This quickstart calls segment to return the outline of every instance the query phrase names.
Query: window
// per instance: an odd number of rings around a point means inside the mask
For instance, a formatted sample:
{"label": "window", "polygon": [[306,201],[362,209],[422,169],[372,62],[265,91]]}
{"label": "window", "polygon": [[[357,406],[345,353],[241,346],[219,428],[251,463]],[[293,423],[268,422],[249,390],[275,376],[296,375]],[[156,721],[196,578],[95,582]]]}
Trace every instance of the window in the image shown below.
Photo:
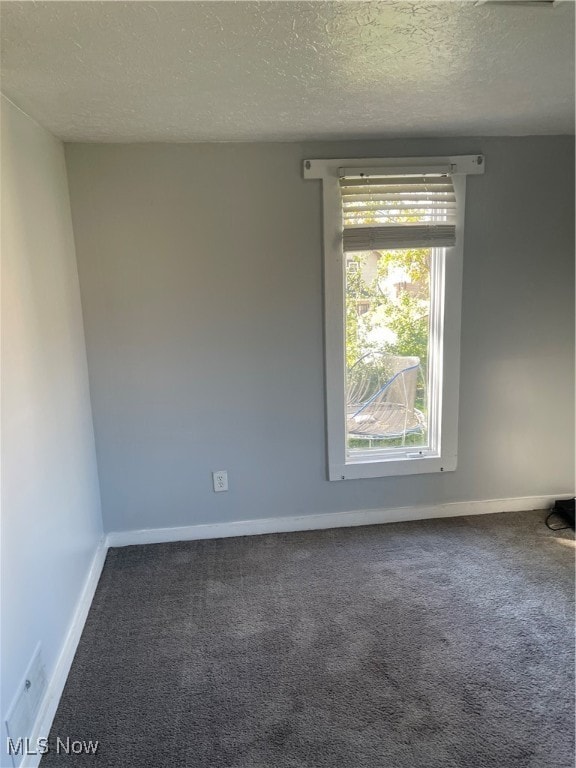
{"label": "window", "polygon": [[466,175],[484,173],[483,156],[462,157],[331,160],[309,160],[304,163],[304,178],[323,180],[324,216],[325,345],[328,475],[331,480],[449,471],[456,469],[463,240]]}

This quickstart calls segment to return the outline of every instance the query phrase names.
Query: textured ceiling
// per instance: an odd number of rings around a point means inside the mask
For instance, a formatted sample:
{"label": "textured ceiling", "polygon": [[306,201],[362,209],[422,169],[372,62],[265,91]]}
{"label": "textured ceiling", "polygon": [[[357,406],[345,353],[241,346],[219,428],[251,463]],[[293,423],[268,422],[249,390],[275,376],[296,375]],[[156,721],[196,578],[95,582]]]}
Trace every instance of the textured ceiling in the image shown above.
{"label": "textured ceiling", "polygon": [[60,138],[75,141],[206,141],[281,140],[409,136],[573,133],[574,129],[574,2],[566,0],[553,7],[475,4],[471,0],[456,2],[415,2],[388,0],[376,2],[3,2],[1,8],[2,91]]}

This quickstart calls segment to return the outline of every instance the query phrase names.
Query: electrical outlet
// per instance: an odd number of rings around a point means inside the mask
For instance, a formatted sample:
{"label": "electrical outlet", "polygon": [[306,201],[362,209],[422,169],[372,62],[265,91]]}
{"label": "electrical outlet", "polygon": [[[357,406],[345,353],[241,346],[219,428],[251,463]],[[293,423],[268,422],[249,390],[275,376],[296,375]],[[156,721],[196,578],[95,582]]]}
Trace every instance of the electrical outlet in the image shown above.
{"label": "electrical outlet", "polygon": [[14,743],[20,738],[26,739],[32,737],[33,728],[47,687],[46,674],[40,644],[38,644],[22,680],[17,690],[15,698],[8,711],[5,723],[8,735]]}
{"label": "electrical outlet", "polygon": [[212,472],[213,480],[213,486],[215,492],[219,492],[228,491],[228,475],[226,470],[221,470]]}

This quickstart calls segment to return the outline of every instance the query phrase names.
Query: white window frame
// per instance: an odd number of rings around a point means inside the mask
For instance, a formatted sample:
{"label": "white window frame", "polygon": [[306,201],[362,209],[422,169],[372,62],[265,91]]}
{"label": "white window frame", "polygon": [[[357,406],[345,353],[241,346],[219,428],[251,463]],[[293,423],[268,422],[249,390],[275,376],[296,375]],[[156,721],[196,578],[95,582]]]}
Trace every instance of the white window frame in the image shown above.
{"label": "white window frame", "polygon": [[[322,179],[323,203],[325,361],[326,429],[329,481],[454,471],[457,466],[457,454],[462,286],[466,175],[484,173],[484,159],[482,155],[440,157],[323,159],[303,161],[304,179]],[[431,301],[440,303],[431,314],[431,344],[437,344],[432,357],[439,362],[439,369],[433,377],[433,391],[428,395],[435,404],[431,410],[431,433],[434,440],[428,449],[422,450],[414,446],[392,451],[356,453],[352,459],[347,452],[345,356],[345,257],[342,247],[342,209],[339,181],[341,168],[394,170],[407,169],[411,172],[427,171],[431,166],[448,168],[451,174],[457,201],[456,242],[453,247],[437,249],[445,254],[435,259],[437,266],[431,275]]]}

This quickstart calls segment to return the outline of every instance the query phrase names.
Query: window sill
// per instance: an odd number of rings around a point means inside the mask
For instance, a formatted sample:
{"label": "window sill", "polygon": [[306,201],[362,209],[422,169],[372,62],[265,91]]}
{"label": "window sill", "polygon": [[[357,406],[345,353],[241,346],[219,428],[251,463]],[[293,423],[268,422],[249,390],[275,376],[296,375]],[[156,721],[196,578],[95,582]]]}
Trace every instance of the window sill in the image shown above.
{"label": "window sill", "polygon": [[450,472],[456,470],[457,464],[457,455],[443,457],[436,455],[419,458],[396,458],[385,460],[380,459],[373,461],[351,461],[344,464],[329,464],[329,481],[342,480],[424,474],[443,472]]}

